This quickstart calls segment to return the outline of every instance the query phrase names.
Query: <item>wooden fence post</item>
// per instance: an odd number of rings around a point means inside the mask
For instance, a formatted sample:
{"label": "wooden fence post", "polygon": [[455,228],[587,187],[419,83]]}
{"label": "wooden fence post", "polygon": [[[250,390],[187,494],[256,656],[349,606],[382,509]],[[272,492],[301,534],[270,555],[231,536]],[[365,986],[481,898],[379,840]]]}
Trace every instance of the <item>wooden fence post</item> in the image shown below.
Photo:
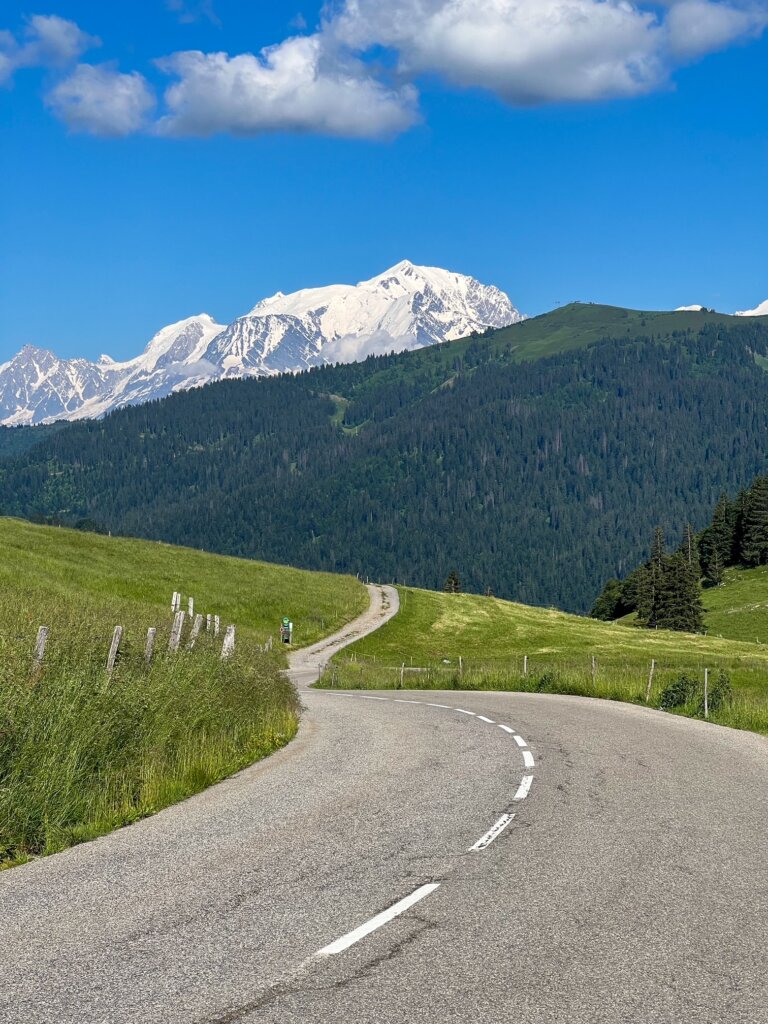
{"label": "wooden fence post", "polygon": [[188,646],[189,651],[193,649],[202,627],[203,619],[203,614],[198,614],[194,620],[189,639]]}
{"label": "wooden fence post", "polygon": [[709,669],[705,669],[704,676],[704,716],[707,720],[709,716]]}
{"label": "wooden fence post", "polygon": [[114,631],[107,662],[107,672],[111,675],[114,669],[117,656],[124,631],[122,626],[116,626]]}
{"label": "wooden fence post", "polygon": [[591,659],[592,679],[592,683],[594,687],[596,683],[597,669],[597,663],[596,658],[593,654]]}
{"label": "wooden fence post", "polygon": [[145,647],[145,661],[147,665],[150,665],[153,657],[157,630],[156,628],[152,627],[148,629]]}
{"label": "wooden fence post", "polygon": [[180,600],[181,596],[178,592],[174,591],[172,598],[171,610],[173,614],[174,613],[179,610]]}
{"label": "wooden fence post", "polygon": [[50,630],[46,625],[39,627],[36,639],[33,664],[33,677],[36,681],[41,673],[46,648]]}
{"label": "wooden fence post", "polygon": [[212,629],[212,616],[209,612],[206,617],[206,633],[210,633]]}
{"label": "wooden fence post", "polygon": [[650,669],[646,691],[645,700],[647,704],[650,700],[651,692],[656,666],[656,661],[652,659]]}
{"label": "wooden fence post", "polygon": [[218,636],[220,632],[220,618],[217,614],[214,617],[214,636]]}
{"label": "wooden fence post", "polygon": [[194,598],[189,596],[188,603],[188,614],[190,619],[193,619],[194,615]]}
{"label": "wooden fence post", "polygon": [[459,675],[461,679],[463,676],[463,660],[462,656],[459,656]]}
{"label": "wooden fence post", "polygon": [[177,652],[179,648],[185,616],[184,611],[177,611],[175,615],[170,637],[168,650],[171,652]]}
{"label": "wooden fence post", "polygon": [[226,659],[230,657],[234,654],[235,646],[235,625],[231,625],[227,627],[223,644],[221,658]]}
{"label": "wooden fence post", "polygon": [[528,657],[526,654],[524,657],[523,675],[527,678],[528,674]]}
{"label": "wooden fence post", "polygon": [[403,689],[404,680],[405,664],[404,662],[401,666],[399,684],[399,689]]}

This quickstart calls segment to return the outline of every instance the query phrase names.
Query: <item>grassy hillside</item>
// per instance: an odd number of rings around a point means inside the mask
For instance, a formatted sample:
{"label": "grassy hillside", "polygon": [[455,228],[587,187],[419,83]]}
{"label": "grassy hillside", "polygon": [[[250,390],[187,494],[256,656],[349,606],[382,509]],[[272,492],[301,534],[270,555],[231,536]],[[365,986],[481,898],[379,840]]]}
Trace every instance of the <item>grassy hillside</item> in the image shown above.
{"label": "grassy hillside", "polygon": [[764,645],[768,651],[768,566],[754,569],[732,569],[726,571],[723,585],[703,591],[705,611],[705,624],[711,636],[724,637]]}
{"label": "grassy hillside", "polygon": [[[702,595],[705,612],[704,623],[709,640],[720,639],[740,641],[768,649],[768,566],[752,569],[734,568],[726,569],[722,585],[712,588],[703,588]],[[634,627],[637,615],[633,612],[617,620],[616,624],[626,627]]]}
{"label": "grassy hillside", "polygon": [[[491,336],[493,346],[500,351],[510,345],[515,361],[532,360],[585,348],[608,338],[622,341],[651,336],[670,339],[690,332],[697,333],[706,326],[727,328],[734,322],[732,317],[717,313],[684,311],[677,312],[641,311],[590,303],[572,303],[551,312],[498,331]],[[456,346],[467,343],[457,341]]]}
{"label": "grassy hillside", "polygon": [[[378,632],[356,644],[338,658],[323,680],[324,685],[377,687],[400,685],[400,670],[405,663],[404,685],[409,687],[501,689],[572,693],[643,702],[652,658],[657,662],[650,701],[657,704],[663,689],[683,672],[702,681],[705,667],[711,670],[713,681],[722,669],[730,676],[735,692],[734,703],[712,715],[715,721],[768,732],[768,647],[717,637],[644,630],[473,595],[452,595],[402,588],[402,613]],[[418,674],[408,671],[412,666],[429,670]],[[524,657],[529,661],[524,675]]]}
{"label": "grassy hillside", "polygon": [[51,612],[58,603],[98,616],[109,627],[125,619],[158,624],[169,619],[171,595],[177,590],[194,597],[199,610],[219,614],[223,621],[236,623],[242,634],[259,643],[277,634],[282,616],[289,615],[295,623],[294,643],[305,647],[359,614],[368,605],[367,591],[355,578],[305,571],[283,566],[221,556],[164,544],[92,534],[60,528],[40,527],[17,520],[0,518],[0,591],[14,596],[8,611],[18,620],[28,616],[29,626],[40,624],[43,608]]}
{"label": "grassy hillside", "polygon": [[[146,815],[201,789],[276,749],[290,739],[298,725],[295,692],[282,677],[283,651],[262,652],[266,637],[277,635],[281,615],[294,618],[297,643],[307,644],[352,618],[367,605],[367,592],[356,579],[307,573],[147,542],[124,540],[0,519],[0,866],[58,850]],[[220,615],[223,626],[236,624],[236,655],[225,662],[220,657],[222,638],[203,633],[189,651],[190,626],[187,622],[179,654],[168,653],[173,590],[195,598],[196,612]],[[115,625],[124,626],[125,634],[113,675],[104,669]],[[50,639],[41,670],[32,664],[38,626],[50,626]],[[156,655],[149,667],[143,658],[147,628],[157,627]]]}

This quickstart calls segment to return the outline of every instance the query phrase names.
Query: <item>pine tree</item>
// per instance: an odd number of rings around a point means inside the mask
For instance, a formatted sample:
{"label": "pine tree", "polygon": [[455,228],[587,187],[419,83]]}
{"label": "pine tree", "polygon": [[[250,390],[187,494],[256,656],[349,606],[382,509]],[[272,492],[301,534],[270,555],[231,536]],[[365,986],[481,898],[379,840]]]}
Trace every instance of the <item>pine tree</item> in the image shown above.
{"label": "pine tree", "polygon": [[599,620],[608,621],[614,620],[627,613],[623,604],[623,584],[617,579],[613,578],[608,580],[600,595],[596,600],[590,613],[591,617]]}
{"label": "pine tree", "polygon": [[461,584],[459,575],[455,570],[451,570],[444,584],[444,592],[455,594],[461,593]]}
{"label": "pine tree", "polygon": [[768,476],[761,476],[755,480],[749,492],[743,526],[743,534],[741,544],[741,561],[747,566],[752,567],[768,563]]}
{"label": "pine tree", "polygon": [[730,565],[734,549],[737,506],[729,500],[727,494],[722,493],[714,509],[711,525],[709,529],[711,533],[711,542],[718,555],[723,567]]}
{"label": "pine tree", "polygon": [[711,524],[702,532],[699,543],[701,568],[706,586],[717,586],[722,582],[724,570],[736,560],[738,503],[731,502],[724,492],[720,497],[713,513]]}
{"label": "pine tree", "polygon": [[631,572],[622,583],[621,592],[621,601],[624,608],[623,614],[629,614],[630,612],[637,611],[639,599],[638,592],[642,585],[643,577],[646,571],[646,566],[640,566]]}
{"label": "pine tree", "polygon": [[656,628],[663,581],[665,555],[665,541],[662,528],[657,527],[654,534],[651,550],[650,558],[638,583],[638,618],[650,628]]}
{"label": "pine tree", "polygon": [[749,491],[742,489],[739,493],[733,506],[734,528],[733,546],[728,564],[742,564],[742,549],[744,537],[745,524],[749,502]]}
{"label": "pine tree", "polygon": [[703,610],[698,569],[689,561],[685,550],[681,549],[670,556],[665,556],[662,563],[658,591],[655,619],[655,626],[678,631],[697,632],[703,628]]}
{"label": "pine tree", "polygon": [[716,546],[707,555],[703,570],[705,585],[711,587],[720,585],[723,580],[725,567]]}
{"label": "pine tree", "polygon": [[688,565],[699,579],[701,575],[701,566],[699,558],[699,546],[691,524],[687,523],[685,527],[683,538],[679,550],[683,555]]}

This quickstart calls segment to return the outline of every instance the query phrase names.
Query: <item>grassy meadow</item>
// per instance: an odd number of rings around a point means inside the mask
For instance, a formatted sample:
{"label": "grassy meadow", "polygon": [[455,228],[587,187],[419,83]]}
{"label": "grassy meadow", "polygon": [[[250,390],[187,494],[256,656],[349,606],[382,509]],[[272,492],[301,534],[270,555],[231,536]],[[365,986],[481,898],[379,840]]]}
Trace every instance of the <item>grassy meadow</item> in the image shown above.
{"label": "grassy meadow", "polygon": [[[309,644],[352,618],[367,606],[367,593],[358,580],[211,555],[155,543],[112,538],[0,518],[0,867],[56,851],[147,815],[208,786],[285,744],[297,729],[298,711],[294,690],[281,675],[283,652],[260,650],[268,636],[276,637],[282,615],[292,616],[296,644]],[[220,659],[221,639],[202,632],[192,651],[188,649],[190,622],[186,622],[180,653],[168,653],[173,590],[195,598],[196,612],[218,614],[223,625],[236,624],[236,652],[229,661]],[[126,629],[113,675],[106,674],[107,654],[115,625]],[[32,666],[38,626],[49,626],[50,637],[41,671]],[[156,655],[149,667],[143,658],[147,628],[157,627]]]}
{"label": "grassy meadow", "polygon": [[[556,611],[467,594],[453,595],[399,587],[402,611],[395,619],[336,658],[320,683],[325,686],[387,688],[402,685],[407,688],[518,690],[573,694],[644,703],[652,661],[656,661],[649,703],[657,707],[664,688],[683,673],[703,683],[704,670],[709,668],[713,682],[722,670],[729,675],[734,691],[733,699],[712,713],[711,719],[722,724],[768,733],[768,646],[717,636],[642,630],[628,625],[601,622]],[[698,699],[678,708],[681,713],[699,714]],[[764,579],[768,596],[768,572]]]}
{"label": "grassy meadow", "polygon": [[704,590],[705,620],[710,636],[731,638],[768,647],[768,565],[754,569],[734,569],[726,570],[723,582],[720,586]]}

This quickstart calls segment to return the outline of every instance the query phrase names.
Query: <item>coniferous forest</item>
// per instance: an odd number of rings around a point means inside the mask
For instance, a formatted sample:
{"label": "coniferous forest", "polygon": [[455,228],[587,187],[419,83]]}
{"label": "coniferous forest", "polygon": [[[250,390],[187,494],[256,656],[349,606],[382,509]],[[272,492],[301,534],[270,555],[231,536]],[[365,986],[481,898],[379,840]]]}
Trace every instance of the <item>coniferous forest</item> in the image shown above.
{"label": "coniferous forest", "polygon": [[[722,491],[734,493],[766,468],[768,445],[768,323],[699,315],[679,321],[685,329],[661,331],[641,313],[621,332],[612,321],[600,331],[600,307],[593,307],[587,347],[567,333],[567,312],[558,311],[557,331],[544,356],[521,356],[514,343],[515,329],[433,348],[264,380],[227,381],[113,414],[101,421],[70,424],[0,462],[0,512],[173,542],[210,550],[442,589],[451,572],[464,590],[587,612],[607,577],[623,577],[649,554],[649,541],[657,524],[675,549],[688,522],[701,531]],[[713,579],[734,556],[731,522],[738,521],[740,559],[768,559],[768,483],[734,521],[733,503],[721,507],[699,541],[702,572]],[[669,596],[667,558],[675,559],[679,577],[698,571],[684,551],[661,557],[657,538],[654,588],[640,598],[651,622],[697,613]]]}
{"label": "coniferous forest", "polygon": [[701,588],[721,585],[725,568],[738,567],[746,569],[768,564],[768,476],[760,475],[733,500],[725,493],[721,494],[708,525],[696,536],[690,524],[685,527],[682,543],[675,553],[667,553],[662,528],[656,528],[649,558],[623,580],[613,578],[608,581],[592,609],[593,618],[613,620],[635,612],[639,623],[649,628],[664,628],[697,632],[703,628]]}

